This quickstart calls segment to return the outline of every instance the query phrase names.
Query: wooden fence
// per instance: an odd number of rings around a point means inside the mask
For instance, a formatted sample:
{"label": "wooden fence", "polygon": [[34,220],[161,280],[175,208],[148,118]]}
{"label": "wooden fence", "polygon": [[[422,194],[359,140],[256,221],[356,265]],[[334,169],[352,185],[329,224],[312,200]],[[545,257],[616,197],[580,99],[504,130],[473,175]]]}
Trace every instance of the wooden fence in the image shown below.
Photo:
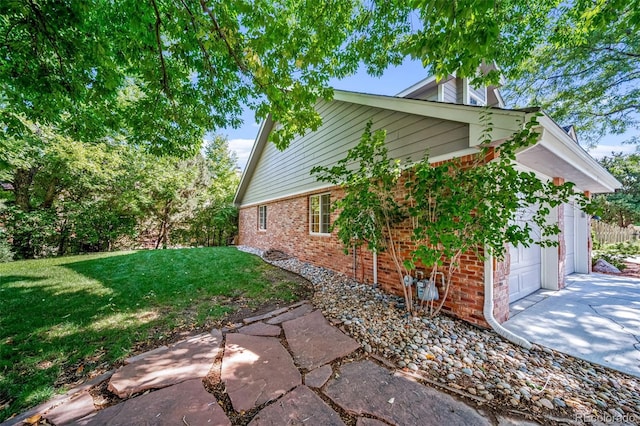
{"label": "wooden fence", "polygon": [[591,227],[595,239],[598,243],[605,244],[618,243],[636,240],[639,235],[639,231],[632,226],[625,228],[603,222],[592,220]]}

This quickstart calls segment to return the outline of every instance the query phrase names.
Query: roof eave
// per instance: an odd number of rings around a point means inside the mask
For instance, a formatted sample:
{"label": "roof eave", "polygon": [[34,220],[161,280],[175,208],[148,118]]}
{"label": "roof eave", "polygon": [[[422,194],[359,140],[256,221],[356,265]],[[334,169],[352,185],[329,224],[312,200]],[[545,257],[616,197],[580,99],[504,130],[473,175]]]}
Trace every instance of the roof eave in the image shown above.
{"label": "roof eave", "polygon": [[585,174],[589,174],[601,185],[607,188],[608,192],[613,192],[617,189],[621,188],[622,184],[601,165],[585,150],[557,123],[547,115],[543,113],[539,120],[545,131],[552,137],[553,141],[549,141],[544,137],[540,143],[550,145],[554,142],[559,144],[570,152],[572,157],[571,159],[574,164],[584,170]]}

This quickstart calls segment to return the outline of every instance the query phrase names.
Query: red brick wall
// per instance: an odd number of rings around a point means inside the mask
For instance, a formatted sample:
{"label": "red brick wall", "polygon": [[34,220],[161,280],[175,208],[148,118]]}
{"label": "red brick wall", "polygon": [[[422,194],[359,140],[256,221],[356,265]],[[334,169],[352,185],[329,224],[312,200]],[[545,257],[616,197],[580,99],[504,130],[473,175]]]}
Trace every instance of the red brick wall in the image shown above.
{"label": "red brick wall", "polygon": [[[342,189],[335,187],[330,190],[318,191],[265,203],[267,207],[267,227],[265,231],[258,230],[258,205],[244,207],[240,210],[239,225],[239,244],[264,249],[276,249],[292,255],[303,261],[353,276],[360,282],[373,283],[373,267],[372,254],[365,248],[357,249],[355,257],[352,250],[345,254],[341,243],[335,233],[327,236],[310,235],[309,230],[309,195],[330,192],[332,202],[342,196]],[[460,270],[455,275],[444,310],[452,315],[484,327],[488,326],[483,316],[484,290],[484,264],[472,252],[462,255]],[[402,285],[391,255],[383,252],[378,255],[378,280],[381,288],[389,292],[402,295]],[[412,229],[408,220],[395,229],[399,243],[399,251],[401,259],[407,258],[411,248],[410,237]],[[506,307],[502,306],[497,311],[508,311],[508,302]],[[331,219],[334,221],[338,213],[334,212]],[[438,289],[443,295],[443,288]]]}
{"label": "red brick wall", "polygon": [[[352,265],[351,256],[344,255],[342,247],[335,235],[313,235],[309,233],[309,197],[312,193],[300,196],[282,199],[267,203],[267,230],[258,230],[258,205],[242,208],[239,217],[239,244],[264,249],[277,249],[294,256],[303,261],[330,268],[336,271],[348,274],[352,274]],[[339,190],[332,190],[331,195],[332,200],[341,195]],[[335,220],[336,213],[332,213],[331,221]],[[324,193],[328,191],[323,191],[315,193]]]}

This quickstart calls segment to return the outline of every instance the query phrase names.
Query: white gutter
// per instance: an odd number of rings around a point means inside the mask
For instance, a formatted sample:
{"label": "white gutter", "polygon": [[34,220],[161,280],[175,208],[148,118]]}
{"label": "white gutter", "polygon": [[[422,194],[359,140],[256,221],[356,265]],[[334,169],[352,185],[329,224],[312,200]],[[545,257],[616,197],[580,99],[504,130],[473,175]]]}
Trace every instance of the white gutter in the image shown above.
{"label": "white gutter", "polygon": [[528,350],[532,348],[532,345],[529,341],[522,337],[517,335],[506,329],[496,320],[493,314],[494,303],[493,294],[493,255],[487,254],[485,258],[484,267],[484,282],[485,286],[484,299],[484,310],[483,308],[484,317],[487,322],[495,332],[507,340]]}
{"label": "white gutter", "polygon": [[378,286],[378,265],[377,252],[375,249],[373,252],[373,280],[374,288]]}

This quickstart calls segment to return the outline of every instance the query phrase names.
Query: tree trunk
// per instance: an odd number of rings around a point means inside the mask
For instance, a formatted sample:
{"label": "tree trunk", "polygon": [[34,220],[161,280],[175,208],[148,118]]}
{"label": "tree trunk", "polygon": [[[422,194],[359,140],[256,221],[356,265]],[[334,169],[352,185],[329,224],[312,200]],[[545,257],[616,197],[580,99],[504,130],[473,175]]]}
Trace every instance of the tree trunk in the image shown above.
{"label": "tree trunk", "polygon": [[68,235],[66,224],[66,219],[65,221],[62,225],[60,231],[60,235],[58,243],[57,254],[57,256],[62,256],[65,254]]}
{"label": "tree trunk", "polygon": [[158,249],[163,239],[166,232],[166,223],[164,219],[161,222],[159,233],[158,237],[157,237],[155,245],[155,249]]}
{"label": "tree trunk", "polygon": [[19,169],[15,171],[13,179],[14,193],[17,206],[23,211],[28,212],[32,209],[30,197],[30,191],[33,180],[37,170],[36,168],[32,168],[28,169]]}
{"label": "tree trunk", "polygon": [[43,208],[48,209],[52,207],[57,191],[57,185],[58,181],[57,179],[53,179],[49,184],[46,192],[42,206]]}
{"label": "tree trunk", "polygon": [[155,245],[155,249],[158,249],[161,243],[163,243],[165,249],[167,244],[167,237],[169,225],[169,216],[171,205],[171,201],[168,201],[162,212],[161,222],[160,227],[159,234]]}

